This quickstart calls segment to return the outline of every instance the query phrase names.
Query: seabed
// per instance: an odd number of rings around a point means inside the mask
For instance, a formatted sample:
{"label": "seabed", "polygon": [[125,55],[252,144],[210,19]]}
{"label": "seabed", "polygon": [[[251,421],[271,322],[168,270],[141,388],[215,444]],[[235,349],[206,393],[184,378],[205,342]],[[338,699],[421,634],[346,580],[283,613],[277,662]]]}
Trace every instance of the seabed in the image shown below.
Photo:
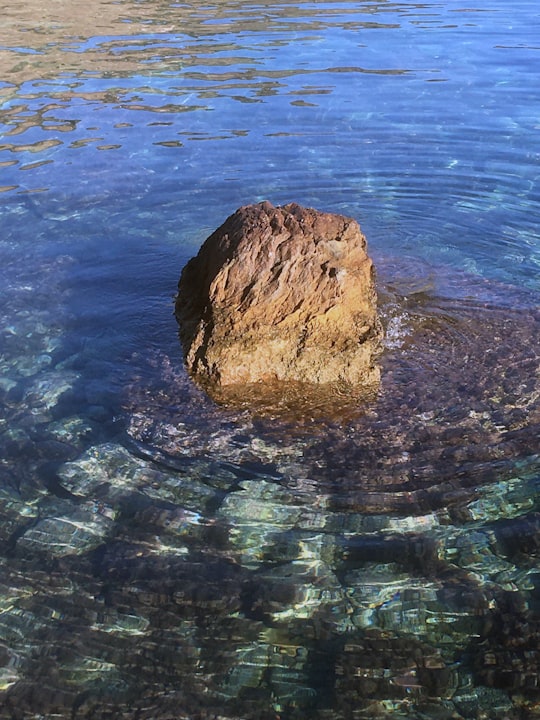
{"label": "seabed", "polygon": [[[1,718],[226,718],[232,720],[292,718],[533,718],[539,716],[540,634],[540,513],[538,508],[540,412],[540,314],[526,292],[464,275],[446,276],[444,284],[400,282],[390,261],[380,267],[381,312],[387,331],[380,394],[354,412],[314,413],[218,406],[193,385],[178,359],[162,352],[132,354],[125,374],[100,393],[88,373],[94,359],[91,349],[73,349],[65,330],[62,277],[68,258],[44,265],[40,277],[12,277],[7,292],[14,310],[3,324],[0,443],[2,448],[0,621],[3,667],[0,677]],[[25,310],[27,296],[48,298],[38,311]]]}

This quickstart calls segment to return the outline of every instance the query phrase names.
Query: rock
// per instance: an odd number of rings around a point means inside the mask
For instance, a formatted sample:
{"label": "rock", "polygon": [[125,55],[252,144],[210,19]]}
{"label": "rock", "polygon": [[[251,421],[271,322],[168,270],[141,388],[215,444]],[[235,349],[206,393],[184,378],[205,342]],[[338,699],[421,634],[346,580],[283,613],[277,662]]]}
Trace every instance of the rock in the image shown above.
{"label": "rock", "polygon": [[110,507],[90,501],[75,506],[67,501],[58,504],[60,508],[67,509],[68,515],[63,513],[41,518],[27,529],[17,541],[17,550],[23,556],[27,553],[41,553],[58,558],[73,555],[79,555],[86,553],[102,544],[107,536],[114,530],[115,511]]}
{"label": "rock", "polygon": [[382,343],[382,328],[377,315],[373,264],[366,251],[366,241],[357,223],[351,218],[304,208],[294,203],[279,207],[263,202],[240,208],[205,241],[197,256],[188,262],[181,275],[175,310],[188,371],[208,389],[257,383],[288,382],[319,384],[337,383],[360,387],[377,386],[380,374],[375,360]]}

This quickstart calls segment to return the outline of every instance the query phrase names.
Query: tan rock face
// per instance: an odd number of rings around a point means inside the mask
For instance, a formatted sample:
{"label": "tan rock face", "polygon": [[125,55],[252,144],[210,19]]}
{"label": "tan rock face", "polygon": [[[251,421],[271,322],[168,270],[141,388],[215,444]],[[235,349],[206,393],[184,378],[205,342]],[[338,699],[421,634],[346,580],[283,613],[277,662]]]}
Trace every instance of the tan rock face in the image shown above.
{"label": "tan rock face", "polygon": [[175,310],[186,361],[190,373],[208,386],[234,386],[260,382],[345,383],[356,386],[373,386],[380,378],[375,359],[381,348],[382,330],[377,316],[373,264],[366,251],[366,241],[357,223],[352,219],[290,204],[279,208],[264,202],[241,208],[205,241],[197,256],[188,262],[181,275]]}

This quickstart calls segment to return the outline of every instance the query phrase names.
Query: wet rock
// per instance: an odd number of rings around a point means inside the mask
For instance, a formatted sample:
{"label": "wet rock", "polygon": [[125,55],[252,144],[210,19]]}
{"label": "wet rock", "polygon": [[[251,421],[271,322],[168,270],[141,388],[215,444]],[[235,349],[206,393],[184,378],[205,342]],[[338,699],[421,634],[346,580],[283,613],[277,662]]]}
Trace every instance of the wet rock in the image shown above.
{"label": "wet rock", "polygon": [[59,442],[78,448],[83,448],[86,441],[94,435],[97,434],[95,425],[85,417],[75,415],[66,417],[60,420],[49,423],[46,429],[48,434]]}
{"label": "wet rock", "polygon": [[38,511],[35,503],[24,501],[16,488],[3,487],[0,496],[0,540],[5,543],[9,543],[11,537],[15,533],[33,518],[37,517]]}
{"label": "wet rock", "polygon": [[97,494],[103,501],[107,500],[114,506],[124,498],[138,491],[149,498],[179,503],[183,506],[199,510],[214,500],[215,490],[185,474],[163,472],[155,467],[151,463],[133,456],[127,449],[114,443],[104,443],[90,448],[75,461],[66,463],[58,471],[62,487],[69,492],[80,497],[94,498]]}
{"label": "wet rock", "polygon": [[39,418],[48,419],[52,410],[56,409],[60,402],[65,400],[67,396],[73,393],[75,383],[79,380],[79,376],[77,373],[61,371],[51,371],[38,374],[28,388],[24,396],[24,401],[34,417]]}
{"label": "wet rock", "polygon": [[[425,693],[429,695],[428,685],[438,681],[439,695],[450,695],[457,682],[435,648],[412,637],[405,638],[391,637],[376,630],[372,630],[357,638],[353,637],[345,642],[341,651],[336,654],[336,677],[335,686],[338,709],[347,717],[378,717],[372,706],[373,701],[382,701],[387,707],[396,705],[409,694],[414,693],[419,697]],[[382,717],[391,717],[385,713]],[[432,713],[428,717],[436,717]],[[450,717],[449,713],[443,717]]]}
{"label": "wet rock", "polygon": [[457,585],[454,578],[451,582],[443,576],[434,581],[428,577],[411,577],[405,568],[397,563],[377,564],[367,562],[363,567],[345,574],[344,589],[350,604],[351,621],[355,627],[366,630],[375,628],[391,636],[402,637],[407,635],[429,643],[438,648],[442,657],[449,661],[453,659],[455,652],[466,647],[472,637],[480,637],[486,625],[493,594],[475,581],[474,577],[461,572],[461,584]]}
{"label": "wet rock", "polygon": [[266,560],[275,556],[282,562],[297,560],[307,560],[312,563],[329,562],[333,559],[334,545],[331,536],[317,532],[325,529],[326,517],[317,508],[303,507],[301,497],[277,483],[258,479],[241,481],[237,491],[228,494],[220,507],[218,517],[226,521],[230,526],[229,541],[239,554],[238,559],[244,567],[256,568]]}
{"label": "wet rock", "polygon": [[187,366],[194,377],[209,385],[209,389],[255,383],[290,382],[321,384],[342,382],[361,387],[377,385],[379,372],[375,359],[382,343],[382,330],[377,316],[373,264],[366,251],[366,241],[357,223],[350,218],[303,208],[293,203],[279,208],[264,202],[241,208],[207,239],[197,256],[188,262],[182,273],[176,305],[176,313]]}
{"label": "wet rock", "polygon": [[62,557],[68,555],[80,555],[100,545],[113,528],[114,511],[110,508],[89,502],[74,508],[69,515],[57,515],[40,519],[37,523],[28,529],[17,542],[17,548],[20,553],[31,552],[38,552],[57,557]]}
{"label": "wet rock", "polygon": [[299,630],[301,625],[304,634],[309,637],[309,630],[304,621],[318,617],[318,622],[339,633],[352,629],[347,616],[348,610],[344,601],[343,588],[329,565],[314,557],[306,560],[302,559],[268,569],[264,568],[254,574],[255,582],[251,595],[252,604],[246,611],[255,618],[263,618],[274,627],[282,625],[286,628]]}
{"label": "wet rock", "polygon": [[18,387],[18,383],[14,380],[8,377],[0,377],[0,400],[3,402],[8,402],[12,401],[16,399]]}
{"label": "wet rock", "polygon": [[516,717],[512,708],[512,703],[506,691],[482,686],[474,687],[471,679],[462,687],[458,689],[452,700],[455,707],[460,716],[466,718],[487,717],[499,720],[503,720]]}
{"label": "wet rock", "polygon": [[159,608],[166,602],[173,604],[181,616],[214,613],[214,619],[237,611],[241,604],[241,586],[246,574],[237,564],[228,559],[204,553],[196,554],[192,557],[185,553],[172,550],[161,544],[109,542],[96,557],[94,572],[109,583],[109,599],[111,604],[117,600],[122,604],[126,601],[125,592],[132,598],[137,594],[139,606]]}

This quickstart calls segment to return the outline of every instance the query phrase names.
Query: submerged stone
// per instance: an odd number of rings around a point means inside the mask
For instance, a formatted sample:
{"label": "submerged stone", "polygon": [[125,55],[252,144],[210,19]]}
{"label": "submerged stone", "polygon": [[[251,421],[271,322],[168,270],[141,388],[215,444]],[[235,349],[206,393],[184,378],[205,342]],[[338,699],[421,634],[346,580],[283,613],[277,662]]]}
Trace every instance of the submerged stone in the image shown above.
{"label": "submerged stone", "polygon": [[37,375],[26,391],[24,396],[24,400],[33,415],[42,415],[47,416],[53,408],[56,408],[65,395],[73,393],[75,384],[79,379],[79,374],[71,371],[62,371],[55,370],[48,372],[44,372]]}
{"label": "submerged stone", "polygon": [[382,329],[377,314],[373,264],[366,251],[366,241],[357,223],[351,218],[304,208],[293,203],[279,208],[264,202],[240,208],[205,241],[197,256],[189,261],[181,275],[175,310],[187,365],[191,375],[206,385],[211,394],[217,388],[239,387],[256,383],[301,383],[314,384],[343,383],[355,387],[376,386],[380,378],[376,358],[382,346]]}
{"label": "submerged stone", "polygon": [[28,529],[17,541],[17,548],[20,553],[31,552],[42,552],[57,557],[63,557],[69,555],[79,555],[99,546],[114,528],[114,511],[110,508],[92,502],[88,502],[73,508],[69,515],[57,515],[40,519],[37,523]]}
{"label": "submerged stone", "polygon": [[150,462],[136,457],[120,445],[111,442],[91,447],[76,460],[62,465],[58,472],[62,487],[74,495],[91,499],[98,493],[101,499],[108,502],[113,506],[135,492],[157,501],[161,500],[179,503],[182,507],[193,508],[197,510],[204,509],[214,499],[215,491],[210,487],[185,474],[162,472]]}

